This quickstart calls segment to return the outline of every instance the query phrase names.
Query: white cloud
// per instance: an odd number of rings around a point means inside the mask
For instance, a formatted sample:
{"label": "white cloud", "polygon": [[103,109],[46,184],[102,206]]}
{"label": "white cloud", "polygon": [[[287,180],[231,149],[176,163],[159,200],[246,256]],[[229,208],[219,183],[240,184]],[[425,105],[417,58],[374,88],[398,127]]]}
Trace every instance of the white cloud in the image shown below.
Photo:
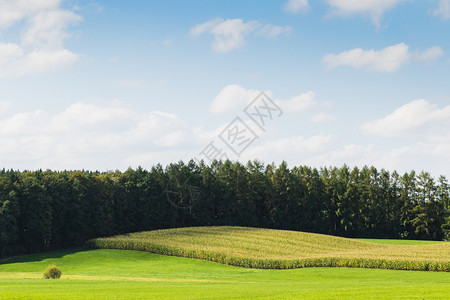
{"label": "white cloud", "polygon": [[[215,114],[230,112],[237,112],[244,109],[249,104],[262,92],[261,90],[246,89],[238,85],[228,85],[220,91],[218,95],[214,99],[210,106],[210,111]],[[274,98],[272,91],[264,91],[284,112],[291,113],[302,113],[311,109],[329,107],[329,103],[322,103],[317,101],[315,93],[311,91],[293,97],[287,100],[280,100]]]}
{"label": "white cloud", "polygon": [[0,120],[0,138],[2,142],[0,149],[0,156],[4,167],[25,168],[52,168],[56,169],[85,168],[93,169],[124,168],[128,167],[127,163],[134,157],[151,153],[171,151],[173,147],[182,147],[194,141],[193,133],[188,124],[175,115],[156,111],[148,112],[139,112],[119,102],[114,102],[98,105],[80,102],[71,105],[64,110],[53,114],[43,110],[18,113]]}
{"label": "white cloud", "polygon": [[380,169],[383,168],[391,171],[395,170],[402,174],[414,170],[418,172],[424,170],[429,172],[436,177],[440,175],[450,176],[449,170],[450,166],[450,143],[442,144],[418,142],[413,143],[391,148],[380,145],[370,145],[366,146],[358,145],[348,145],[342,148],[337,149],[330,154],[331,161],[335,162],[339,161],[343,164],[354,165],[361,167],[365,165],[373,165]]}
{"label": "white cloud", "polygon": [[[120,130],[127,130],[131,124],[135,123],[134,118],[137,117],[133,112],[123,105],[112,103],[105,106],[99,106],[80,102],[71,105],[63,111],[51,117],[45,128],[46,132],[71,132],[94,131],[100,132]],[[130,121],[130,125],[126,124]]]}
{"label": "white cloud", "polygon": [[78,59],[78,55],[66,49],[62,49],[58,50],[52,51],[39,50],[35,50],[29,53],[18,60],[14,60],[2,66],[0,73],[0,77],[4,77],[19,76],[27,74],[39,74],[46,71],[55,70],[74,64]]}
{"label": "white cloud", "polygon": [[315,123],[327,123],[335,121],[337,119],[336,116],[322,112],[317,114],[316,114],[312,116],[310,120]]}
{"label": "white cloud", "polygon": [[323,152],[309,158],[308,161],[311,165],[318,166],[341,166],[345,164],[352,166],[360,166],[376,164],[376,157],[380,154],[375,149],[375,145],[367,145],[367,146],[355,144],[343,144],[338,143],[338,139],[336,137],[336,142]]}
{"label": "white cloud", "polygon": [[40,12],[45,10],[58,9],[61,1],[59,0],[0,0],[0,28],[3,27],[4,28],[8,27],[16,22],[29,17],[35,15]]}
{"label": "white cloud", "polygon": [[291,13],[296,14],[294,13],[304,12],[308,11],[310,7],[308,1],[309,0],[290,0],[284,4],[283,7],[285,11]]}
{"label": "white cloud", "polygon": [[[265,152],[263,147],[259,148],[263,154],[264,161],[268,162],[286,160],[291,166],[298,165],[306,165],[319,168],[326,166],[335,166],[339,167],[345,164],[351,167],[356,166],[360,168],[364,167],[365,165],[374,166],[380,170],[382,168],[392,171],[396,170],[401,174],[414,170],[418,171],[425,170],[430,172],[434,176],[444,175],[450,176],[449,170],[450,166],[450,143],[425,143],[419,142],[397,147],[392,147],[374,144],[364,145],[353,143],[347,144],[343,144],[341,138],[334,136],[318,135],[307,138],[301,138],[283,139],[278,148],[278,140],[268,141],[267,144],[268,150]],[[282,150],[281,145],[286,150]],[[442,163],[435,163],[439,161]],[[271,147],[272,144],[276,145]]]}
{"label": "white cloud", "polygon": [[311,109],[325,106],[329,105],[325,103],[319,103],[316,99],[316,94],[311,91],[293,97],[288,100],[275,100],[276,104],[280,106],[282,110],[288,113],[301,113]]}
{"label": "white cloud", "polygon": [[224,20],[219,18],[214,20],[208,21],[202,24],[197,25],[191,29],[191,35],[198,36],[206,32],[210,33],[214,36],[214,40],[212,43],[213,50],[219,53],[223,53],[231,51],[244,45],[244,37],[260,26],[259,22],[252,21],[248,22],[244,22],[240,19],[230,19]]}
{"label": "white cloud", "polygon": [[7,101],[0,101],[0,116],[4,114],[11,108],[12,104],[11,102]]}
{"label": "white cloud", "polygon": [[164,151],[148,151],[135,154],[125,158],[122,163],[122,165],[135,167],[140,166],[149,169],[153,166],[159,163],[163,165],[167,165],[176,161],[182,160],[185,162],[187,162],[199,153],[192,152],[188,152],[185,150],[172,149]]}
{"label": "white cloud", "polygon": [[450,0],[440,0],[438,8],[435,10],[433,12],[434,15],[439,16],[443,19],[449,19],[450,17]]}
{"label": "white cloud", "polygon": [[376,50],[372,49],[368,50],[357,48],[342,52],[338,54],[328,54],[323,57],[322,62],[331,68],[334,68],[342,66],[349,66],[358,69],[365,69],[370,71],[387,72],[392,72],[396,71],[406,64],[415,59],[426,60],[433,60],[443,55],[443,50],[439,47],[431,47],[423,52],[419,52],[412,54],[409,50],[409,46],[404,43],[400,43],[395,45],[387,47],[381,50]]}
{"label": "white cloud", "polygon": [[[0,132],[2,165],[0,167],[26,169],[46,168],[57,169],[125,169],[129,166],[136,167],[140,165],[149,168],[157,163],[170,163],[180,159],[187,160],[198,155],[201,149],[218,136],[228,123],[208,133],[199,127],[194,128],[174,114],[155,111],[141,112],[120,102],[116,101],[100,104],[78,102],[55,114],[44,110],[19,113],[8,115],[8,111],[4,111],[5,118],[0,118]],[[436,175],[442,174],[449,175],[450,161],[450,134],[447,129],[450,124],[450,105],[440,108],[423,100],[416,100],[400,108],[386,118],[386,124],[375,124],[382,133],[391,129],[400,133],[410,129],[416,131],[419,127],[430,126],[430,131],[425,134],[428,139],[390,148],[386,143],[363,145],[355,143],[345,145],[341,138],[334,135],[321,133],[310,136],[290,136],[276,139],[277,132],[266,132],[244,152],[241,161],[258,158],[268,163],[286,160],[291,165],[303,164],[318,167],[331,165],[339,166],[345,163],[351,166],[375,165],[377,168],[396,169],[402,172],[412,169],[429,171]],[[0,102],[0,114],[3,108],[7,109],[11,104]],[[327,114],[323,114],[319,119],[326,119]],[[437,133],[431,137],[430,132]],[[442,130],[437,132],[436,127]]]}
{"label": "white cloud", "polygon": [[337,54],[328,54],[323,58],[323,62],[331,68],[335,68],[341,66],[349,66],[360,69],[360,68],[367,69],[372,71],[391,72],[398,70],[401,66],[405,64],[410,60],[410,56],[407,44],[401,43],[396,45],[390,46],[379,51],[373,50],[375,49],[367,50],[357,48]]}
{"label": "white cloud", "polygon": [[212,28],[225,21],[221,18],[217,18],[212,20],[211,20],[201,24],[199,24],[190,29],[190,33],[191,35],[196,37],[204,33],[209,32]]}
{"label": "white cloud", "polygon": [[241,19],[229,19],[225,20],[221,18],[217,18],[206,22],[205,23],[199,24],[190,29],[190,33],[192,36],[197,37],[205,33],[213,34],[214,40],[211,44],[214,51],[218,53],[225,53],[242,47],[245,43],[245,37],[255,32],[259,35],[265,37],[274,38],[281,34],[289,33],[292,29],[288,26],[277,26],[269,24],[263,25],[256,21],[251,21],[245,22]]}
{"label": "white cloud", "polygon": [[177,131],[171,132],[164,135],[155,140],[155,144],[162,147],[173,147],[178,145],[186,139],[186,132],[182,131],[183,130],[179,130]]}
{"label": "white cloud", "polygon": [[210,106],[210,111],[217,114],[222,113],[231,112],[244,109],[245,107],[259,95],[260,91],[252,89],[248,90],[238,85],[228,85],[224,87],[214,99]]}
{"label": "white cloud", "polygon": [[23,56],[23,50],[19,45],[10,43],[0,43],[0,66],[3,64],[10,62],[8,61],[14,60]]}
{"label": "white cloud", "polygon": [[65,31],[68,26],[77,22],[81,21],[82,17],[70,11],[62,10],[53,10],[51,11],[43,11],[29,19],[29,28],[22,36],[22,45],[26,46],[35,47],[41,49],[60,49],[64,47],[63,43],[64,39],[68,37],[68,33]]}
{"label": "white cloud", "polygon": [[324,135],[321,134],[309,137],[297,136],[285,138],[273,139],[267,139],[259,144],[250,146],[243,154],[244,156],[243,160],[249,159],[249,160],[257,158],[267,162],[279,162],[285,160],[293,164],[298,164],[306,161],[304,159],[327,152],[336,140],[337,137],[330,135]]}
{"label": "white cloud", "polygon": [[[29,74],[36,74],[65,67],[71,65],[77,61],[79,56],[64,48],[64,41],[69,35],[67,32],[67,27],[77,22],[81,21],[81,17],[71,11],[60,9],[60,1],[48,0],[20,0],[14,1],[0,0],[0,29],[7,30],[13,25],[17,25],[22,27],[22,33],[18,38],[18,43],[2,43],[0,40],[0,77],[11,77]],[[15,33],[11,31],[10,35]]]}
{"label": "white cloud", "polygon": [[423,60],[428,60],[428,61],[436,59],[444,55],[444,52],[442,48],[440,47],[434,46],[436,47],[432,47],[421,53],[419,53],[417,54],[417,58]]}
{"label": "white cloud", "polygon": [[391,9],[404,0],[342,0],[326,0],[327,2],[332,8],[331,14],[339,15],[344,16],[350,16],[356,14],[361,14],[367,16],[369,16],[376,27],[380,27],[383,14],[387,11]]}
{"label": "white cloud", "polygon": [[260,25],[254,21],[250,21],[246,23],[239,19],[233,19],[231,20],[226,20],[218,24],[210,30],[210,34],[214,35],[215,40],[212,45],[213,49],[217,52],[221,53],[228,52],[235,49],[243,46],[244,42],[244,36],[255,30]]}
{"label": "white cloud", "polygon": [[293,29],[289,26],[277,26],[269,24],[266,25],[265,25],[259,30],[258,30],[257,34],[266,37],[271,38],[275,38],[280,35],[283,34],[289,34],[292,30]]}
{"label": "white cloud", "polygon": [[371,144],[365,145],[354,143],[345,144],[340,137],[331,135],[320,134],[308,137],[299,136],[279,139],[266,139],[250,147],[244,152],[242,161],[257,158],[267,163],[275,162],[279,163],[283,160],[287,161],[290,166],[301,165],[306,165],[319,168],[326,166],[341,166],[345,164],[351,167],[356,166],[361,168],[366,165],[375,167],[379,170],[383,168],[392,171],[396,170],[401,174],[413,169],[417,171],[425,170],[430,172],[434,176],[445,175],[450,177],[450,140],[444,143],[422,142],[416,142],[396,147],[392,147],[381,144]]}
{"label": "white cloud", "polygon": [[412,129],[416,129],[427,124],[430,124],[446,120],[450,121],[450,105],[447,106],[441,109],[434,104],[422,99],[418,100],[415,100],[400,107],[390,114],[383,118],[378,120],[366,123],[362,128],[363,133],[370,135],[385,137],[393,137],[403,133],[404,132]]}

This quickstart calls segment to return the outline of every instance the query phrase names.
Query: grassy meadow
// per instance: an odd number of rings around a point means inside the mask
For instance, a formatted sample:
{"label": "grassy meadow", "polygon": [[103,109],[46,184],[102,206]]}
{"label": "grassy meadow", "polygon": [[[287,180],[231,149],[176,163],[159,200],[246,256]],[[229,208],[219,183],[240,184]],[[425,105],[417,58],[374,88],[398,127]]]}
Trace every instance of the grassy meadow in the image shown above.
{"label": "grassy meadow", "polygon": [[373,240],[375,241],[351,239],[319,234],[290,231],[240,227],[222,226],[224,227],[196,227],[159,230],[126,234],[108,238],[102,238],[88,241],[87,246],[93,248],[99,248],[133,250],[138,250],[161,254],[202,259],[237,266],[257,268],[280,269],[311,267],[350,267],[373,268],[403,270],[450,271],[450,243],[443,242],[415,241]]}
{"label": "grassy meadow", "polygon": [[[160,255],[146,252],[123,250],[100,249],[94,250],[73,249],[64,251],[17,257],[0,261],[0,299],[193,299],[320,299],[450,299],[450,274],[441,272],[404,271],[346,268],[313,268],[281,270],[240,268],[202,260]],[[52,264],[57,265],[64,272],[60,280],[42,280],[42,273],[47,266]]]}

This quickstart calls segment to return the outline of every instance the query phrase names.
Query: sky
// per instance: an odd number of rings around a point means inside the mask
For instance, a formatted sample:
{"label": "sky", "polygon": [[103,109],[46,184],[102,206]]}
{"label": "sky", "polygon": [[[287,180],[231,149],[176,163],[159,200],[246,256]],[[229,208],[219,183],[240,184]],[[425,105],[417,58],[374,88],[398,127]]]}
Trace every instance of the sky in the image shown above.
{"label": "sky", "polygon": [[123,170],[140,166],[148,169],[158,163],[166,164],[179,161],[225,159],[244,162],[256,159],[266,163],[287,161],[289,167],[307,165],[314,167],[347,165],[360,167],[367,165],[402,173],[414,170],[450,177],[450,0],[282,0],[278,1],[230,0],[155,1],[151,0],[110,1],[72,0],[0,0],[0,168],[24,170],[46,169],[61,170]]}

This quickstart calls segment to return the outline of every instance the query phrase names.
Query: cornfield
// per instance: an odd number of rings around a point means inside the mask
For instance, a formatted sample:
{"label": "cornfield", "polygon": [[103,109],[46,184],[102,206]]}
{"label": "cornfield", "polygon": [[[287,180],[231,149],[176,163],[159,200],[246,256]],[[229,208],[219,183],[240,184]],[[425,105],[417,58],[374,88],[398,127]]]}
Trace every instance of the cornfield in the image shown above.
{"label": "cornfield", "polygon": [[285,269],[311,267],[347,267],[404,270],[437,271],[450,272],[450,243],[443,243],[427,245],[400,245],[378,244],[351,239],[318,234],[290,231],[226,226],[224,227],[196,227],[150,231],[126,234],[107,238],[92,239],[86,242],[86,247],[95,248],[133,250],[145,251],[159,254],[207,260],[239,267],[270,269]]}

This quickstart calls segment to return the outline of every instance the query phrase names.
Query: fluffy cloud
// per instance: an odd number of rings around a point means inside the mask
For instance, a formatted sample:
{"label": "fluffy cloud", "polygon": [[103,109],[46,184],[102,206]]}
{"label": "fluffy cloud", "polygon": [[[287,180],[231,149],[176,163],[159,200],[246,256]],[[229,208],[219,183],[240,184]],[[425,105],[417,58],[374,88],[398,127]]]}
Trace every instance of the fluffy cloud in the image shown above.
{"label": "fluffy cloud", "polygon": [[133,161],[133,157],[145,156],[151,153],[171,151],[171,147],[179,147],[193,141],[192,131],[186,123],[175,115],[156,111],[146,113],[137,111],[119,102],[112,102],[100,106],[86,103],[76,103],[57,113],[52,113],[42,110],[14,114],[0,120],[0,137],[2,141],[0,152],[3,162],[11,164],[1,167],[28,168],[54,168],[58,169],[71,168],[97,168],[101,169],[114,168],[125,168]]}
{"label": "fluffy cloud", "polygon": [[[211,113],[217,113],[236,112],[243,109],[255,99],[261,92],[260,90],[246,89],[238,85],[228,85],[220,91],[211,104],[210,109]],[[301,113],[314,108],[324,108],[329,107],[329,103],[321,103],[317,101],[315,93],[311,91],[293,97],[287,100],[274,99],[272,91],[264,91],[283,111],[291,113]]]}
{"label": "fluffy cloud", "polygon": [[396,71],[404,65],[414,60],[433,60],[443,55],[443,50],[439,47],[432,47],[422,52],[411,53],[409,50],[409,46],[403,43],[401,43],[387,47],[381,50],[376,50],[372,49],[368,50],[357,48],[342,52],[338,54],[328,54],[323,57],[322,62],[331,68],[334,68],[342,66],[349,66],[358,69],[364,69],[372,71],[385,72],[392,72]]}
{"label": "fluffy cloud", "polygon": [[342,52],[338,54],[328,54],[323,58],[323,62],[329,67],[334,68],[341,66],[349,66],[360,69],[361,68],[367,69],[372,71],[391,72],[395,71],[410,60],[409,47],[403,43],[387,47],[379,51],[373,49],[369,50],[365,50],[360,48],[356,48],[351,50]]}
{"label": "fluffy cloud", "polygon": [[[60,111],[54,112],[43,110],[14,113],[9,110],[11,103],[0,101],[0,138],[2,142],[0,153],[3,163],[0,167],[27,169],[43,168],[66,169],[80,168],[105,170],[142,165],[148,167],[158,162],[167,163],[181,159],[186,160],[199,156],[200,151],[212,140],[218,140],[218,136],[230,123],[223,124],[217,128],[204,130],[202,123],[195,127],[190,125],[175,115],[156,111],[148,112],[140,112],[120,102],[115,101],[99,104],[79,102],[71,105]],[[249,146],[248,153],[252,159],[259,157],[277,160],[275,156],[266,150],[270,148],[276,153],[289,152],[288,158],[293,157],[299,153],[310,154],[325,151],[332,137],[324,135],[308,137],[291,137],[279,139],[271,139],[271,135],[275,134],[276,128],[270,128],[263,134],[255,123],[246,119],[245,123],[261,136],[258,140],[263,144]],[[237,85],[229,85],[222,90],[216,99],[239,99],[232,105],[241,112],[244,106],[261,92],[256,90],[247,90]],[[320,104],[315,99],[314,93],[308,92],[285,101],[276,100],[277,104],[297,112],[303,111]],[[216,112],[228,111],[229,106],[216,106]],[[290,144],[294,146],[290,148],[284,148]],[[225,149],[227,145],[220,145]]]}
{"label": "fluffy cloud", "polygon": [[285,34],[291,31],[290,26],[277,26],[269,24],[263,25],[258,22],[254,21],[245,22],[240,19],[228,19],[226,20],[219,18],[194,26],[190,31],[191,36],[197,37],[205,33],[208,33],[214,36],[214,40],[211,44],[214,51],[218,53],[226,53],[241,47],[245,44],[245,37],[252,33],[256,33],[258,35],[271,38],[275,38],[281,34]]}
{"label": "fluffy cloud", "polygon": [[21,47],[19,45],[11,43],[0,43],[0,65],[6,64],[12,60],[14,60],[23,56],[23,51]]}
{"label": "fluffy cloud", "polygon": [[438,8],[435,10],[433,12],[434,15],[439,16],[443,19],[449,19],[450,17],[450,0],[440,0]]}
{"label": "fluffy cloud", "polygon": [[210,33],[214,36],[214,40],[212,43],[213,50],[219,53],[223,53],[231,51],[244,45],[244,37],[260,26],[256,21],[244,22],[240,19],[227,19],[229,20],[218,19],[214,20],[208,21],[202,24],[197,25],[191,29],[191,35],[198,36],[206,32]]}
{"label": "fluffy cloud", "polygon": [[34,16],[29,19],[29,28],[22,36],[22,45],[27,46],[48,49],[60,49],[64,47],[63,43],[64,39],[68,37],[66,30],[67,26],[75,23],[81,21],[81,17],[73,12],[57,9],[58,10],[43,11]]}
{"label": "fluffy cloud", "polygon": [[224,52],[228,52],[236,48],[242,47],[244,43],[244,36],[255,30],[259,25],[256,21],[250,21],[246,23],[239,19],[234,19],[232,20],[227,20],[218,23],[218,24],[211,28],[210,33],[214,36],[215,40],[212,46],[215,51],[220,53]]}
{"label": "fluffy cloud", "polygon": [[[71,105],[61,111],[53,113],[43,110],[9,114],[10,103],[0,102],[0,111],[5,117],[0,118],[0,130],[2,167],[25,169],[45,168],[60,169],[123,169],[140,165],[148,168],[159,162],[165,164],[181,159],[187,160],[198,155],[201,149],[219,135],[228,123],[212,131],[206,131],[201,128],[194,128],[175,115],[158,111],[140,112],[120,102],[115,101],[100,105],[80,102]],[[244,152],[241,161],[257,158],[266,162],[280,162],[285,159],[291,165],[305,164],[317,167],[332,165],[339,166],[345,163],[351,166],[375,165],[376,167],[403,172],[412,169],[429,171],[436,176],[440,174],[449,175],[450,161],[450,134],[447,129],[450,125],[450,105],[440,108],[424,100],[417,100],[401,107],[383,119],[366,124],[370,134],[385,133],[393,130],[399,134],[408,130],[427,126],[431,129],[423,134],[427,139],[393,147],[385,143],[365,145],[357,144],[345,144],[341,137],[329,134],[317,134],[309,136],[298,136],[276,137],[276,130],[261,134],[259,139]],[[328,119],[328,115],[317,114],[319,120]]]}
{"label": "fluffy cloud", "polygon": [[417,171],[426,170],[436,177],[440,175],[450,176],[449,170],[450,166],[450,143],[440,143],[414,142],[414,143],[403,145],[396,147],[384,147],[381,145],[370,145],[366,146],[356,145],[348,145],[333,151],[329,157],[334,161],[338,161],[340,156],[340,161],[349,165],[356,165],[360,167],[367,165],[373,165],[380,169],[383,168],[391,171],[396,170],[401,174],[413,170]]}
{"label": "fluffy cloud", "polygon": [[[415,100],[400,107],[390,114],[383,118],[378,120],[366,123],[362,128],[363,133],[370,135],[385,137],[393,137],[403,133],[403,132],[421,127],[427,124],[431,124],[446,121],[450,121],[450,105],[447,106],[441,109],[428,101],[421,99],[419,100]],[[448,128],[447,126],[443,127],[439,126],[441,128]]]}
{"label": "fluffy cloud", "polygon": [[70,11],[61,9],[60,6],[60,1],[52,0],[38,0],[34,1],[26,0],[8,1],[10,0],[0,0],[0,30],[8,30],[13,25],[17,25],[22,27],[22,33],[18,39],[18,43],[2,43],[0,40],[0,77],[5,77],[18,76],[26,74],[35,74],[68,66],[74,64],[78,59],[78,55],[64,48],[64,41],[69,35],[67,32],[67,27],[81,20],[80,16]]}
{"label": "fluffy cloud", "polygon": [[383,168],[392,171],[396,170],[401,174],[413,169],[419,172],[423,170],[429,171],[434,176],[444,175],[450,177],[450,141],[440,143],[428,142],[416,142],[396,147],[392,147],[381,144],[371,144],[365,145],[353,143],[345,144],[340,136],[320,134],[308,137],[299,136],[279,139],[266,139],[248,148],[244,153],[242,161],[257,158],[267,163],[274,162],[279,163],[283,160],[287,161],[291,166],[298,165],[306,165],[319,168],[326,166],[341,166],[345,164],[351,167],[356,166],[361,168],[367,165],[373,165],[379,169]]}
{"label": "fluffy cloud", "polygon": [[35,50],[31,52],[17,60],[13,60],[1,66],[0,73],[0,77],[18,76],[28,74],[38,74],[46,71],[55,70],[72,65],[78,60],[78,55],[66,49],[61,49],[59,50],[51,51],[39,50]]}
{"label": "fluffy cloud", "polygon": [[42,11],[56,9],[58,9],[61,1],[59,0],[0,0],[0,27],[4,28],[9,26],[21,20],[37,14]]}
{"label": "fluffy cloud", "polygon": [[290,0],[284,4],[283,7],[286,12],[293,13],[293,14],[301,12],[305,12],[309,10],[309,5],[308,0]]}
{"label": "fluffy cloud", "polygon": [[395,6],[403,0],[363,0],[365,1],[357,0],[326,0],[327,2],[332,8],[331,14],[339,15],[344,16],[350,16],[356,14],[360,14],[365,15],[370,17],[375,26],[380,27],[382,17],[384,13]]}
{"label": "fluffy cloud", "polygon": [[293,97],[288,100],[276,100],[275,102],[285,111],[289,113],[301,113],[309,110],[315,108],[326,107],[330,105],[326,103],[319,103],[316,99],[316,94],[311,91]]}
{"label": "fluffy cloud", "polygon": [[210,106],[210,111],[213,113],[221,113],[232,112],[241,109],[245,108],[251,101],[257,97],[260,91],[256,90],[248,90],[238,85],[228,85],[224,87],[214,99]]}

